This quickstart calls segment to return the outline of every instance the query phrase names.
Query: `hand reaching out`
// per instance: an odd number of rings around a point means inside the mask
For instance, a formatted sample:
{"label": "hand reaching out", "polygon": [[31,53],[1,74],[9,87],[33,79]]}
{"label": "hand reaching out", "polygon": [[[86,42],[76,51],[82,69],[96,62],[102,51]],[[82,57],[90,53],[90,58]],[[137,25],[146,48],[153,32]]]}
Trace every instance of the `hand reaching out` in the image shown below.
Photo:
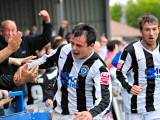
{"label": "hand reaching out", "polygon": [[36,56],[27,56],[29,57],[21,58],[15,58],[9,57],[9,63],[12,64],[19,66],[25,63],[30,62],[34,59],[38,57]]}
{"label": "hand reaching out", "polygon": [[30,82],[36,82],[36,78],[38,73],[39,66],[38,65],[32,68],[33,69],[28,69],[28,67],[25,63],[24,65],[20,67],[17,71],[14,76],[14,81],[17,86]]}

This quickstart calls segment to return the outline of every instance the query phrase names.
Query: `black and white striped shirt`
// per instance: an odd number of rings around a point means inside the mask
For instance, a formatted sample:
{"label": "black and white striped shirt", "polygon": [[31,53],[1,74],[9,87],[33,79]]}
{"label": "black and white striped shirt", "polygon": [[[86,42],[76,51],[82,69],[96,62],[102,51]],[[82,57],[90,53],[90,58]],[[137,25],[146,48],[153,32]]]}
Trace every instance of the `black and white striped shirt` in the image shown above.
{"label": "black and white striped shirt", "polygon": [[[160,110],[160,49],[159,44],[156,49],[152,51],[147,50],[149,49],[144,48],[140,41],[134,42],[136,43],[131,44],[125,48],[119,61],[117,71],[117,77],[120,81],[122,85],[127,91],[125,91],[125,99],[123,99],[125,102],[125,107],[127,112],[138,113]],[[142,87],[142,91],[141,93],[137,95],[133,95],[129,93],[132,85],[138,85]]]}
{"label": "black and white striped shirt", "polygon": [[107,68],[103,62],[94,51],[88,58],[81,60],[75,60],[72,55],[71,49],[71,45],[69,44],[55,50],[49,55],[44,56],[30,64],[29,66],[31,66],[35,64],[41,64],[45,62],[46,63],[40,66],[44,67],[48,67],[52,66],[54,62],[56,62],[58,66],[59,73],[57,81],[57,91],[54,98],[55,102],[54,101],[55,108],[54,110],[59,113],[64,115],[73,114],[76,112],[85,111],[90,111],[90,112],[93,116],[94,117],[100,116],[105,114],[110,108],[112,98],[112,94],[110,76],[109,72]]}

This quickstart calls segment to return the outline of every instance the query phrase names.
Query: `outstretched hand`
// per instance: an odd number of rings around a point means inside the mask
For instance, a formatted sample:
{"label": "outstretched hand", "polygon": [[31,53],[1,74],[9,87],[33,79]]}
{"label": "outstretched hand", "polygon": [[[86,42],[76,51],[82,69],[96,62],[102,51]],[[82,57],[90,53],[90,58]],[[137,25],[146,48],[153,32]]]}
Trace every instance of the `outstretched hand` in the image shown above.
{"label": "outstretched hand", "polygon": [[28,69],[28,68],[27,64],[24,64],[24,65],[20,67],[17,71],[14,76],[14,82],[17,86],[30,82],[36,82],[36,80],[38,73],[39,66],[38,65],[33,67],[32,69]]}
{"label": "outstretched hand", "polygon": [[31,62],[33,59],[37,58],[37,56],[32,56],[34,55],[23,58],[15,58],[9,57],[9,63],[12,64],[19,66],[25,63]]}

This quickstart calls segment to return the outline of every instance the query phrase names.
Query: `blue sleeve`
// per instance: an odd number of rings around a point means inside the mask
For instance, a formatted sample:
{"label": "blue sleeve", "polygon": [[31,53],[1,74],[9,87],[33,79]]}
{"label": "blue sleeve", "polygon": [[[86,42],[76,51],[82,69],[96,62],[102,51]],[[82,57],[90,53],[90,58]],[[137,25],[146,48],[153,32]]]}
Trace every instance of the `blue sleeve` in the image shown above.
{"label": "blue sleeve", "polygon": [[122,51],[119,51],[115,56],[112,61],[112,65],[115,67],[117,67],[117,65],[122,53]]}

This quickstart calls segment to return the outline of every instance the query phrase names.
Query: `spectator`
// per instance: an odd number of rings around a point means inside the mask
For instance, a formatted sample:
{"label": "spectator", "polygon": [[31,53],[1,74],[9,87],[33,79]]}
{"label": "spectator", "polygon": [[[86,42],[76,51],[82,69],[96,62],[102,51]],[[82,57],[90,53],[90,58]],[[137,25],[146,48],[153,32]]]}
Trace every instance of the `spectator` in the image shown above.
{"label": "spectator", "polygon": [[28,29],[27,28],[24,32],[24,36],[29,36],[30,34],[30,30]]}
{"label": "spectator", "polygon": [[106,60],[105,59],[107,55],[108,50],[107,49],[108,40],[105,35],[106,34],[102,34],[102,37],[101,35],[99,42],[100,40],[101,48],[101,53],[99,54],[102,59],[102,60]]}
{"label": "spectator", "polygon": [[68,20],[64,20],[62,23],[62,25],[60,27],[58,34],[58,36],[64,37],[65,28],[66,29],[67,29],[69,25],[69,21]]}
{"label": "spectator", "polygon": [[[37,36],[23,36],[22,38],[22,42],[20,48],[14,53],[9,57],[18,58],[23,58],[31,55],[35,55],[36,53],[34,52],[38,49],[39,50],[43,48],[43,46],[49,42],[50,42],[52,32],[52,28],[51,21],[50,17],[47,11],[46,10],[42,10],[39,12],[39,16],[41,16],[43,20],[43,26],[44,28],[43,33]],[[15,22],[11,20],[6,20],[1,23],[1,29],[2,35],[0,35],[0,50],[7,46],[9,38],[15,35],[17,31],[17,27]],[[12,76],[11,78],[13,78],[13,74],[14,75],[18,68],[19,67],[12,64],[8,64],[8,60],[4,60],[0,65],[0,75],[7,74]],[[17,88],[13,88],[7,89],[14,91],[21,90],[24,92],[24,96],[27,96],[27,92],[26,87],[24,84],[23,86],[15,87]],[[7,79],[7,83],[9,80],[10,79]],[[0,89],[2,89],[1,87]]]}
{"label": "spectator", "polygon": [[33,36],[39,35],[38,34],[38,30],[37,26],[33,25],[30,31],[30,35]]}
{"label": "spectator", "polygon": [[[13,75],[8,75],[6,74],[0,75],[0,88],[3,89],[10,89],[14,87],[18,86],[22,84],[26,84],[24,83],[34,80],[32,79],[34,75],[32,75],[34,74],[29,71],[31,71],[35,73],[36,73],[36,71],[32,69],[32,70],[25,69],[25,70],[22,69],[22,71],[25,71],[22,75],[22,77],[21,75],[22,79],[18,79],[17,77],[13,77]],[[1,60],[0,58],[1,61],[0,62],[2,62],[6,59],[13,53],[18,50],[22,41],[21,36],[23,35],[19,32],[16,32],[18,33],[14,33],[16,34],[8,39],[8,43],[7,47],[6,47],[0,51],[0,56]],[[15,76],[17,75],[15,74],[14,74]],[[29,79],[30,78],[30,81]]]}
{"label": "spectator", "polygon": [[[22,42],[20,48],[19,47],[18,51],[11,55],[11,57],[19,58],[26,57],[30,55],[35,54],[35,51],[38,49],[40,49],[46,44],[50,41],[51,37],[51,29],[52,27],[50,21],[50,17],[47,11],[43,10],[38,14],[42,17],[42,18],[44,21],[43,23],[44,29],[43,33],[41,35],[33,37],[31,36],[23,36],[22,38]],[[2,35],[0,37],[0,49],[2,49],[6,46],[7,46],[9,38],[13,36],[17,31],[17,27],[14,21],[10,20],[6,20],[1,23],[1,29]],[[13,65],[8,64],[7,59],[0,64],[0,68],[4,68],[2,69],[0,69],[0,74],[7,74],[14,75],[15,72],[18,67]]]}
{"label": "spectator", "polygon": [[94,50],[98,55],[101,53],[101,46],[99,41],[95,41]]}

